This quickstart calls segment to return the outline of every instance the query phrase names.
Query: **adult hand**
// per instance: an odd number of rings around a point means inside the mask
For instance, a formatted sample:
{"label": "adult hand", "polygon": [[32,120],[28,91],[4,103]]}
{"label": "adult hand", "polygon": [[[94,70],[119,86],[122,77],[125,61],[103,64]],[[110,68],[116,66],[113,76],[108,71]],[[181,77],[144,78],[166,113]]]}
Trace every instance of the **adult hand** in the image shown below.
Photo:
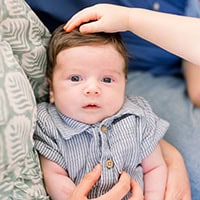
{"label": "adult hand", "polygon": [[64,29],[68,32],[72,31],[76,27],[80,26],[80,31],[84,33],[105,32],[113,32],[124,31],[128,29],[129,23],[129,14],[130,8],[126,7],[113,5],[109,4],[98,4],[84,9],[79,12],[72,17],[67,23],[64,27]]}
{"label": "adult hand", "polygon": [[165,141],[163,139],[161,142],[161,146],[164,158],[167,164],[168,168],[168,176],[166,189],[165,196],[165,200],[191,200],[191,193],[188,175],[187,172],[183,159],[179,152],[171,145]]}
{"label": "adult hand", "polygon": [[[129,200],[143,200],[143,195],[140,186],[135,182],[131,180],[129,175],[127,173],[123,172],[120,177],[119,181],[110,191],[103,195],[97,198],[93,199],[94,200],[121,200],[130,190],[131,188],[133,194]],[[68,200],[88,200],[87,196],[92,187],[96,182],[100,176],[101,174],[101,166],[97,165],[90,173],[86,174],[79,184],[76,187],[71,196]]]}

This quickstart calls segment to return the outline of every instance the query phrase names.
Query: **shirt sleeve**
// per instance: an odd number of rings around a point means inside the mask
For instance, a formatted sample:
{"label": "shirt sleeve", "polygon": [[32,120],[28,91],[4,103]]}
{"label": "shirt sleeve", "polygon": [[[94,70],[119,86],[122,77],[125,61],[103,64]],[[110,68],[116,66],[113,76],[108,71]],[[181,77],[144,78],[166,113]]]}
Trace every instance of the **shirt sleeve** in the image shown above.
{"label": "shirt sleeve", "polygon": [[33,137],[34,139],[34,145],[39,154],[50,160],[55,162],[59,165],[65,169],[66,169],[66,165],[63,157],[61,153],[60,152],[57,140],[56,138],[58,138],[58,131],[51,118],[51,117],[48,112],[48,104],[46,103],[42,103],[38,105],[38,109],[37,118],[36,129]]}
{"label": "shirt sleeve", "polygon": [[143,109],[144,113],[139,122],[140,123],[139,128],[140,126],[141,138],[141,159],[143,159],[152,153],[155,148],[158,144],[158,143],[163,137],[168,129],[169,125],[169,123],[165,120],[160,118],[152,111],[151,107],[146,100],[141,97],[138,98],[138,103],[142,109]]}

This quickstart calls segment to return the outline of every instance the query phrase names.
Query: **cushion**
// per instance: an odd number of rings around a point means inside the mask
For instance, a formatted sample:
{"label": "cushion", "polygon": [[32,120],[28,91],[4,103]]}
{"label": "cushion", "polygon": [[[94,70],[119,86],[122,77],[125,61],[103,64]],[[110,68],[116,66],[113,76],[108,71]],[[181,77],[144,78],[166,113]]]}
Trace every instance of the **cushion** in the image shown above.
{"label": "cushion", "polygon": [[32,146],[34,146],[32,137],[34,132],[36,119],[36,102],[46,101],[48,92],[45,79],[46,61],[46,49],[50,34],[43,24],[26,3],[22,0],[0,0],[0,15],[0,200],[9,199],[23,199],[27,200],[32,199],[49,199],[45,191],[37,153]]}

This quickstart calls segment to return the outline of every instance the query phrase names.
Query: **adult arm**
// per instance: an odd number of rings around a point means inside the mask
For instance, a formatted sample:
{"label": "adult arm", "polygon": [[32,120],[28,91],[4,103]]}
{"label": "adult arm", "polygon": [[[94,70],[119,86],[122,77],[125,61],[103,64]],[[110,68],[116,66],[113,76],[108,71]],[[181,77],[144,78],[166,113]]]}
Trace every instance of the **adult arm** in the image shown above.
{"label": "adult arm", "polygon": [[194,106],[199,107],[200,107],[200,66],[195,65],[192,63],[184,60],[183,63],[183,72],[185,77],[187,88],[187,92],[190,99]]}
{"label": "adult arm", "polygon": [[167,174],[167,167],[162,155],[161,148],[160,150],[160,145],[157,145],[157,146],[153,152],[147,157],[142,161],[142,165],[144,173],[144,187],[145,189],[144,194],[145,200],[160,200],[164,199],[165,190],[166,186]]}
{"label": "adult arm", "polygon": [[[64,27],[66,31],[71,31],[76,27],[80,25],[80,31],[85,33],[94,32],[101,32],[99,31],[108,32],[131,31],[142,38],[147,40],[161,47],[162,48],[200,66],[200,58],[199,54],[200,50],[200,39],[199,35],[200,31],[200,19],[195,18],[164,13],[137,8],[131,8],[119,6],[108,4],[97,4],[97,5],[90,7],[84,9],[73,16]],[[91,21],[92,22],[85,24],[80,24]]]}
{"label": "adult arm", "polygon": [[165,200],[179,199],[184,200],[191,200],[191,194],[189,180],[187,172],[184,161],[181,155],[177,150],[177,149],[164,140],[161,140],[160,144],[163,155],[167,165],[168,171],[167,183],[165,195]]}

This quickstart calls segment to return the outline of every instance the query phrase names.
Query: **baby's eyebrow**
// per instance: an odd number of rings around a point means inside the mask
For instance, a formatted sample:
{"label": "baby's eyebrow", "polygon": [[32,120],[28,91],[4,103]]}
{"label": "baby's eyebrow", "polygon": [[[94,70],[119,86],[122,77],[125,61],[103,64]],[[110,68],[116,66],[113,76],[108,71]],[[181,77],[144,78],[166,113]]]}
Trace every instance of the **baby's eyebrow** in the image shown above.
{"label": "baby's eyebrow", "polygon": [[113,70],[105,70],[105,73],[112,74],[116,74],[121,75],[122,72],[123,74],[123,71]]}

